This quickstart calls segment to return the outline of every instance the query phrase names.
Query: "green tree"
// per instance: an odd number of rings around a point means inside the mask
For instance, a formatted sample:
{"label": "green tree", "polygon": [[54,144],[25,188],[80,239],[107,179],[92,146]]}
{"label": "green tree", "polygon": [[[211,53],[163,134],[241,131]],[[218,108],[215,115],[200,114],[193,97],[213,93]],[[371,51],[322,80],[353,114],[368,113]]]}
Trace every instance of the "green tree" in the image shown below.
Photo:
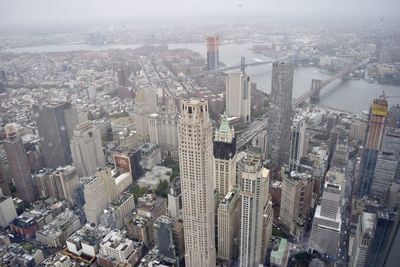
{"label": "green tree", "polygon": [[157,186],[157,188],[155,190],[156,195],[158,196],[165,197],[163,198],[167,197],[169,186],[169,182],[166,180],[161,180]]}

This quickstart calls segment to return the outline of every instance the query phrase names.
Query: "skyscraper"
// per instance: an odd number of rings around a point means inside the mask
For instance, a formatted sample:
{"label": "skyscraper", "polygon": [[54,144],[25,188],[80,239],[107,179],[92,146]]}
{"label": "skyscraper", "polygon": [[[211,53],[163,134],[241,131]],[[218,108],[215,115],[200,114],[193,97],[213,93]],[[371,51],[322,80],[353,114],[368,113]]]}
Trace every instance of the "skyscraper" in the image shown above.
{"label": "skyscraper", "polygon": [[314,216],[311,233],[310,242],[310,248],[315,251],[317,251],[322,254],[326,254],[330,257],[336,257],[338,252],[340,241],[341,219],[341,212],[340,208],[341,198],[341,191],[342,189],[340,184],[330,183],[325,183],[325,184],[321,200],[321,204],[317,206]]}
{"label": "skyscraper", "polygon": [[154,144],[159,145],[161,149],[163,154],[176,158],[178,153],[178,122],[179,118],[177,109],[174,102],[174,98],[171,97],[167,99],[167,104],[162,107],[159,113],[154,113],[149,115],[148,121],[149,125],[149,132],[150,142]]}
{"label": "skyscraper", "polygon": [[72,134],[72,130],[78,123],[78,116],[76,108],[73,108],[69,102],[65,102],[61,103],[53,103],[40,105],[35,103],[32,108],[33,108],[34,119],[37,125],[41,141],[41,145],[46,167],[50,168],[54,168],[71,164],[72,160],[69,139]]}
{"label": "skyscraper", "polygon": [[33,202],[36,196],[36,192],[34,186],[25,149],[21,139],[17,134],[15,130],[12,126],[6,125],[6,132],[7,136],[3,143],[3,144],[7,157],[11,174],[17,191],[17,196],[23,200],[29,202]]}
{"label": "skyscraper", "polygon": [[207,37],[207,69],[210,70],[217,70],[219,67],[219,38],[216,36],[211,36]]}
{"label": "skyscraper", "polygon": [[219,202],[217,205],[217,254],[218,260],[228,265],[229,266],[234,255],[235,249],[239,244],[235,244],[235,240],[238,236],[239,216],[239,193],[236,188],[236,139],[233,128],[230,128],[226,115],[224,114],[221,121],[220,128],[215,131],[215,138],[213,143],[214,155],[214,185],[219,197]]}
{"label": "skyscraper", "polygon": [[293,64],[282,62],[274,62],[272,68],[271,96],[270,103],[269,120],[267,128],[268,140],[266,159],[271,160],[271,165],[276,171],[280,171],[281,165],[289,160],[289,147],[290,131],[292,124],[293,117],[292,102],[294,68]]}
{"label": "skyscraper", "polygon": [[310,174],[294,172],[289,172],[283,169],[282,172],[282,190],[280,212],[280,221],[289,234],[300,239],[303,235],[303,227],[309,215],[311,208],[312,193],[314,184]]}
{"label": "skyscraper", "polygon": [[244,267],[253,267],[258,266],[263,263],[262,255],[265,255],[262,251],[263,228],[264,218],[264,209],[265,205],[268,200],[269,174],[268,170],[262,166],[261,160],[261,156],[254,153],[250,153],[240,161],[241,197],[240,239],[239,256],[239,266]]}
{"label": "skyscraper", "polygon": [[384,94],[378,98],[373,100],[371,106],[369,115],[369,119],[367,129],[367,136],[362,154],[359,173],[359,177],[358,178],[360,182],[359,196],[369,195],[370,191],[373,175],[375,169],[378,153],[381,147],[382,138],[384,133],[385,121],[387,113],[388,104],[386,100]]}
{"label": "skyscraper", "polygon": [[365,263],[365,267],[372,267],[379,266],[378,263],[384,258],[384,254],[385,248],[390,241],[391,232],[394,227],[396,220],[396,213],[390,213],[386,211],[378,211],[376,215],[376,223],[374,229],[373,235],[373,239],[369,247],[367,258]]}
{"label": "skyscraper", "polygon": [[185,261],[188,266],[215,266],[216,262],[216,255],[214,243],[215,214],[212,151],[212,126],[208,111],[208,103],[204,100],[191,99],[193,100],[181,100],[181,116],[179,124],[179,151],[183,212],[185,244]]}
{"label": "skyscraper", "polygon": [[221,121],[220,128],[215,131],[215,138],[213,142],[214,162],[214,180],[215,188],[218,193],[222,198],[225,197],[228,192],[231,191],[236,184],[236,139],[234,129],[229,127],[229,124],[225,113]]}
{"label": "skyscraper", "polygon": [[301,157],[307,153],[305,150],[307,149],[306,125],[304,121],[301,121],[296,123],[291,127],[290,144],[290,148],[289,167],[290,171],[296,170],[297,171],[299,167]]}
{"label": "skyscraper", "polygon": [[363,212],[359,217],[359,218],[356,230],[355,239],[353,244],[353,248],[350,260],[350,265],[348,266],[355,267],[364,267],[367,259],[367,253],[372,242],[376,219],[376,215],[371,213]]}
{"label": "skyscraper", "polygon": [[100,133],[98,129],[94,127],[93,123],[87,120],[86,122],[79,124],[73,129],[73,133],[70,144],[71,148],[73,161],[78,170],[80,176],[89,176],[95,174],[97,168],[104,167],[106,163],[105,158],[103,151]]}
{"label": "skyscraper", "polygon": [[388,200],[389,192],[391,186],[394,181],[398,163],[398,159],[393,154],[381,153],[381,151],[378,155],[371,185],[370,195],[375,197],[379,199],[382,204],[384,201]]}
{"label": "skyscraper", "polygon": [[237,117],[241,118],[242,122],[246,123],[250,122],[251,116],[251,93],[250,78],[244,71],[236,73],[229,73],[226,80],[226,109],[228,117]]}
{"label": "skyscraper", "polygon": [[147,141],[149,138],[149,124],[148,120],[150,113],[149,109],[149,105],[144,92],[145,91],[141,90],[137,94],[135,98],[135,116],[136,130],[138,137],[139,140],[143,141]]}

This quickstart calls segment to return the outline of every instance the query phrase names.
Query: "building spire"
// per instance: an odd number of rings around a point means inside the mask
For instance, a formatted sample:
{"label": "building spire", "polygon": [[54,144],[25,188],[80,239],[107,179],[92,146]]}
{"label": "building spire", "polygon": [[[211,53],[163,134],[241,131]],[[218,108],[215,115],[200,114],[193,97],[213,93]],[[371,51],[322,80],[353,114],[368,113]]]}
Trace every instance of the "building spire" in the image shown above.
{"label": "building spire", "polygon": [[215,131],[215,140],[231,143],[234,136],[234,129],[229,126],[228,118],[226,114],[226,112],[225,111],[222,117],[219,129]]}

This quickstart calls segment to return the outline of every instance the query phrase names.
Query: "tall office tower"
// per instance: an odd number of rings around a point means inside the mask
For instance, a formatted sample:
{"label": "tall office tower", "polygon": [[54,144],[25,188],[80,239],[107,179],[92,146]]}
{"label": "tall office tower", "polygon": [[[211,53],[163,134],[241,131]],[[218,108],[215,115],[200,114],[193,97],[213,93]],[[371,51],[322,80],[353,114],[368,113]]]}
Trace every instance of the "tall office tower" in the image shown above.
{"label": "tall office tower", "polygon": [[269,121],[267,127],[268,141],[266,159],[270,160],[272,166],[276,172],[280,171],[281,165],[289,160],[289,151],[290,145],[288,141],[290,138],[290,129],[292,125],[293,116],[292,103],[293,84],[294,68],[292,64],[283,62],[274,62],[272,68],[271,97],[270,102]]}
{"label": "tall office tower", "polygon": [[150,114],[148,121],[149,127],[150,142],[160,146],[163,155],[169,156],[174,158],[178,158],[178,124],[179,118],[177,109],[174,102],[174,98],[168,98],[166,106],[162,106],[160,112],[156,113]]}
{"label": "tall office tower", "polygon": [[344,126],[342,125],[336,125],[332,130],[329,135],[329,155],[331,156],[333,155],[337,144],[339,139],[345,130]]}
{"label": "tall office tower", "polygon": [[100,219],[101,215],[111,202],[117,199],[118,197],[117,180],[111,175],[110,170],[106,169],[100,171],[94,176],[85,181],[84,188],[84,197],[86,202],[84,208],[87,221],[90,223],[98,224]]}
{"label": "tall office tower", "polygon": [[349,151],[348,144],[348,139],[346,138],[339,138],[337,141],[336,147],[335,147],[332,159],[331,158],[331,163],[330,167],[342,170],[347,166],[348,162]]}
{"label": "tall office tower", "polygon": [[381,149],[382,153],[386,153],[400,156],[400,128],[398,128],[386,127],[385,131],[385,135],[383,137]]}
{"label": "tall office tower", "polygon": [[154,232],[154,240],[160,254],[164,256],[163,260],[175,266],[179,266],[181,257],[183,252],[180,248],[183,244],[183,231],[182,223],[175,221],[168,216],[162,215],[156,219],[153,230]]}
{"label": "tall office tower", "polygon": [[312,195],[314,184],[313,180],[309,174],[303,173],[299,173],[294,171],[290,172],[282,168],[282,187],[280,213],[280,222],[288,233],[298,239],[301,239],[304,233],[304,226],[309,216],[311,205]]}
{"label": "tall office tower", "polygon": [[33,181],[31,174],[27,157],[21,138],[17,134],[15,129],[11,125],[6,125],[5,129],[7,137],[3,142],[3,144],[7,157],[12,178],[17,191],[17,196],[23,200],[28,202],[32,202],[35,200],[36,194]]}
{"label": "tall office tower", "polygon": [[17,214],[15,206],[13,200],[11,196],[6,196],[2,194],[1,189],[0,192],[0,227],[5,228],[17,217]]}
{"label": "tall office tower", "polygon": [[239,194],[236,188],[236,139],[233,128],[230,129],[226,114],[224,114],[221,121],[220,128],[215,131],[215,138],[213,142],[214,158],[214,186],[219,196],[219,201],[217,209],[217,256],[218,260],[229,266],[235,253],[234,248],[238,246],[234,241],[238,237],[239,215]]}
{"label": "tall office tower", "polygon": [[387,126],[390,127],[396,128],[400,128],[400,105],[398,104],[396,105],[391,106],[388,112],[387,122]]}
{"label": "tall office tower", "polygon": [[366,122],[362,120],[358,119],[357,119],[351,123],[349,137],[350,141],[361,141],[365,139],[365,137],[367,126]]}
{"label": "tall office tower", "polygon": [[219,40],[217,36],[211,36],[207,37],[207,69],[210,70],[217,70],[219,67]]}
{"label": "tall office tower", "polygon": [[400,247],[400,214],[399,212],[394,220],[394,222],[386,243],[383,248],[382,253],[379,260],[375,266],[384,267],[388,267],[397,266],[400,261],[400,253],[399,255]]}
{"label": "tall office tower", "polygon": [[214,240],[215,214],[212,151],[212,124],[209,117],[207,101],[203,100],[192,99],[192,100],[181,100],[181,116],[179,124],[179,152],[182,196],[185,245],[185,261],[188,266],[215,266],[216,262],[215,239]]}
{"label": "tall office tower", "polygon": [[[382,153],[391,154],[400,162],[400,128],[386,127],[385,132],[385,134],[382,141],[381,151]],[[400,164],[399,162],[395,175],[395,182],[400,183]]]}
{"label": "tall office tower", "polygon": [[246,123],[250,122],[251,118],[251,94],[250,77],[245,73],[243,68],[243,72],[233,73],[229,73],[226,79],[226,112],[229,117],[236,117],[240,118],[242,122]]}
{"label": "tall office tower", "polygon": [[353,244],[353,248],[349,266],[354,267],[364,267],[367,259],[367,253],[372,242],[376,219],[376,215],[372,213],[363,212],[359,217],[355,235],[355,239]]}
{"label": "tall office tower", "polygon": [[390,188],[394,180],[398,164],[398,158],[393,155],[394,154],[379,153],[377,159],[372,181],[371,186],[370,195],[375,197],[380,200],[380,203],[383,203],[388,200]]}
{"label": "tall office tower", "polygon": [[230,266],[235,255],[236,249],[239,245],[237,241],[239,234],[239,230],[240,206],[239,208],[240,200],[240,195],[238,189],[233,189],[232,191],[228,192],[222,200],[218,203],[217,214],[217,260],[227,266]]}
{"label": "tall office tower", "polygon": [[367,136],[362,154],[359,172],[359,179],[361,185],[359,191],[359,196],[364,196],[369,194],[378,154],[379,149],[380,151],[382,138],[383,137],[388,104],[383,94],[380,98],[374,99],[371,105],[367,130]]}
{"label": "tall office tower", "polygon": [[182,203],[181,184],[181,180],[179,176],[178,176],[171,182],[169,186],[169,190],[167,198],[168,205],[167,210],[168,208],[168,215],[172,218],[176,220],[178,219],[182,219]]}
{"label": "tall office tower", "polygon": [[93,123],[90,121],[86,121],[86,122],[79,124],[74,128],[70,143],[73,161],[78,170],[80,176],[89,176],[95,174],[96,170],[100,167],[100,168],[104,167],[106,163],[104,154],[102,144],[100,133],[98,129],[94,127]]}
{"label": "tall office tower", "polygon": [[76,203],[76,189],[79,184],[79,176],[76,167],[70,165],[65,167],[57,168],[52,174],[54,182],[55,180],[58,188],[54,191],[57,191],[58,199],[63,199],[68,200],[73,207]]}
{"label": "tall office tower", "polygon": [[310,248],[315,251],[317,251],[322,254],[325,254],[331,257],[336,257],[337,255],[340,243],[341,217],[341,212],[340,208],[341,202],[341,185],[332,183],[325,183],[320,205],[317,206],[314,216],[311,233],[310,242]]}
{"label": "tall office tower", "polygon": [[372,242],[371,242],[367,256],[367,259],[365,263],[365,267],[373,267],[378,266],[379,261],[381,260],[384,253],[385,247],[388,242],[392,230],[395,222],[396,213],[391,213],[384,211],[378,210],[376,216],[376,222],[373,234],[372,233],[373,238]]}
{"label": "tall office tower", "polygon": [[70,149],[69,140],[72,134],[72,130],[78,123],[78,116],[76,108],[73,108],[69,102],[62,103],[55,103],[39,105],[35,103],[32,107],[34,116],[38,129],[41,142],[41,146],[46,167],[51,168],[68,165],[72,163],[71,151]]}
{"label": "tall office tower", "polygon": [[120,86],[127,87],[129,86],[129,82],[128,80],[129,76],[128,69],[126,67],[122,67],[117,71],[118,81],[118,85]]}
{"label": "tall office tower", "polygon": [[232,190],[236,184],[236,139],[234,129],[230,127],[225,113],[221,121],[220,128],[215,131],[215,138],[213,142],[214,162],[214,186],[220,197],[224,198],[228,192]]}
{"label": "tall office tower", "polygon": [[139,141],[148,141],[149,137],[149,124],[148,119],[150,114],[149,110],[149,106],[143,90],[142,90],[137,93],[137,94],[135,98],[135,116],[136,130],[138,137]]}
{"label": "tall office tower", "polygon": [[294,124],[291,128],[290,141],[289,166],[289,170],[292,171],[298,171],[301,157],[307,153],[308,141],[306,134],[306,125],[305,121],[301,121],[294,123]]}
{"label": "tall office tower", "polygon": [[[264,209],[264,213],[263,218],[264,216],[263,225],[262,243],[261,250],[261,259],[265,259],[267,257],[268,253],[268,248],[270,240],[272,236],[273,216],[273,210],[271,198],[268,197],[268,199],[265,205]],[[269,192],[269,188],[268,186],[268,190]]]}
{"label": "tall office tower", "polygon": [[263,263],[263,258],[264,252],[261,251],[262,247],[263,232],[264,208],[268,198],[268,189],[265,187],[269,187],[269,171],[261,165],[261,155],[250,153],[239,162],[240,167],[241,199],[240,237],[239,258],[239,266],[248,267],[258,266]]}
{"label": "tall office tower", "polygon": [[3,164],[0,159],[0,189],[2,190],[3,194],[7,196],[11,196],[10,184],[11,182],[10,178]]}
{"label": "tall office tower", "polygon": [[329,137],[331,132],[335,126],[339,123],[340,123],[340,119],[339,115],[335,112],[332,112],[328,115],[327,122],[325,136],[328,137]]}

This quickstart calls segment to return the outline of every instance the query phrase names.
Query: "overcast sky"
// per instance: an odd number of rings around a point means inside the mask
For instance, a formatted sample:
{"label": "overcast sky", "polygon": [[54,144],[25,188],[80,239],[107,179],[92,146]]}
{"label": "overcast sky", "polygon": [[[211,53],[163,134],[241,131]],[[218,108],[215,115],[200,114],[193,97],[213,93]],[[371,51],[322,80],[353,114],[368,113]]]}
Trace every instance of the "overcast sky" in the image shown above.
{"label": "overcast sky", "polygon": [[142,17],[151,17],[207,15],[213,16],[264,15],[281,15],[294,14],[317,15],[400,15],[400,0],[140,0],[25,0],[0,0],[0,25],[27,24],[48,22],[55,23],[119,19],[123,20]]}

